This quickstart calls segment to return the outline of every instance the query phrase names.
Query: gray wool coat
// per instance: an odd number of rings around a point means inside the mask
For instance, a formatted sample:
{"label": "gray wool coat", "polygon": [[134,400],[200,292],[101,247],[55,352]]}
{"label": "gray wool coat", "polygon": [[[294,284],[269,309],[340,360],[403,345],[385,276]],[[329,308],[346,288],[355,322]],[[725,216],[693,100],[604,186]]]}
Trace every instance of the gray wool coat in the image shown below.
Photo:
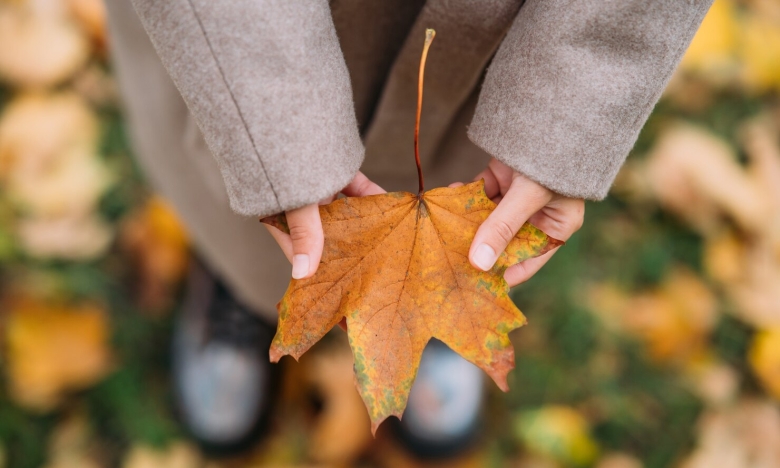
{"label": "gray wool coat", "polygon": [[418,64],[426,27],[438,31],[428,58],[420,142],[427,187],[473,178],[492,156],[560,194],[595,200],[603,198],[713,0],[159,0],[132,0],[135,13],[126,0],[108,2],[114,57],[138,155],[150,179],[176,205],[203,256],[249,304],[271,310],[289,277],[283,259],[256,225],[233,214],[264,216],[312,203],[341,190],[360,168],[389,190],[417,190],[412,146]]}

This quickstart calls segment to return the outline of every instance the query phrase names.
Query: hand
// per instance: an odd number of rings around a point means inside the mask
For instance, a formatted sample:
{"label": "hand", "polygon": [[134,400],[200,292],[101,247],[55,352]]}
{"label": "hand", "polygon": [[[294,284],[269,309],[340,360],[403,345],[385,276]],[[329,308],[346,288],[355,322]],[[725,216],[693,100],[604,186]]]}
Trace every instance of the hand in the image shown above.
{"label": "hand", "polygon": [[[286,216],[290,234],[285,233],[271,226],[265,225],[292,264],[292,278],[297,279],[309,278],[316,273],[322,254],[324,242],[324,235],[319,210],[319,205],[332,202],[338,194],[316,203],[293,210],[287,211]],[[369,179],[359,171],[351,182],[340,192],[347,196],[356,197],[387,193],[383,189]]]}
{"label": "hand", "polygon": [[[486,195],[499,205],[482,224],[477,232],[470,248],[469,257],[470,263],[478,269],[486,271],[493,267],[498,257],[526,221],[540,229],[550,236],[565,241],[582,226],[584,215],[584,201],[559,195],[531,180],[496,159],[492,159],[486,169],[477,176],[475,180],[484,179]],[[551,257],[557,248],[543,255],[509,267],[506,271],[504,277],[510,287],[521,283],[532,277]]]}

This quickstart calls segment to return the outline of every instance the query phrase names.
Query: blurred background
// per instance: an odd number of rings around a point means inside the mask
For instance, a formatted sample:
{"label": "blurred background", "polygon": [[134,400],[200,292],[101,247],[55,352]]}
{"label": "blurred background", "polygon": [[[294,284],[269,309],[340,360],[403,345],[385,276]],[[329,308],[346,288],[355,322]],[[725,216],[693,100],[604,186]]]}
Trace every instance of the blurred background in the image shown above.
{"label": "blurred background", "polygon": [[587,205],[585,226],[536,277],[514,291],[514,298],[531,323],[514,334],[518,362],[506,395],[491,386],[481,441],[464,455],[438,464],[414,459],[383,430],[372,440],[366,412],[353,386],[351,357],[342,332],[335,332],[297,363],[289,361],[269,436],[242,458],[208,460],[187,437],[176,417],[169,379],[170,330],[189,256],[187,235],[166,202],[150,192],[133,162],[107,55],[105,14],[101,0],[5,0],[0,3],[0,425],[0,467],[176,467],[330,466],[567,467],[629,468],[780,467],[780,11],[778,0],[716,0],[606,201]]}

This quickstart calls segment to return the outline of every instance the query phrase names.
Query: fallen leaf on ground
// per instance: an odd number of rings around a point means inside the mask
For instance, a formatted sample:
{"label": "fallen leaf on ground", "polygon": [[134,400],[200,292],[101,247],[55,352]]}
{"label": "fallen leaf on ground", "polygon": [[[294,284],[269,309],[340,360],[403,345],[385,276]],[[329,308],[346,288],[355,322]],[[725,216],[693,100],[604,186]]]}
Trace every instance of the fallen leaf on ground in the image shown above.
{"label": "fallen leaf on ground", "polygon": [[780,56],[777,52],[780,48],[780,23],[775,22],[769,17],[758,14],[747,14],[743,22],[741,34],[742,40],[740,54],[743,61],[742,80],[746,90],[755,93],[761,93],[780,90]]}
{"label": "fallen leaf on ground", "polygon": [[62,154],[62,158],[45,167],[36,168],[28,167],[15,171],[8,184],[8,196],[20,210],[37,216],[56,217],[84,216],[96,211],[100,197],[112,183],[112,175],[104,163],[91,153],[78,154]]}
{"label": "fallen leaf on ground", "polygon": [[71,76],[88,59],[90,50],[86,37],[77,25],[72,21],[60,2],[0,2],[0,78],[17,86],[39,88],[55,85]]}
{"label": "fallen leaf on ground", "polygon": [[748,173],[756,185],[763,192],[767,203],[770,207],[770,215],[756,234],[773,248],[778,264],[780,264],[780,128],[771,122],[771,117],[764,115],[750,121],[741,128],[741,139],[749,162]]}
{"label": "fallen leaf on ground", "polygon": [[68,0],[68,5],[73,16],[90,36],[97,46],[101,51],[105,48],[107,40],[106,33],[107,14],[104,2],[100,0]]}
{"label": "fallen leaf on ground", "polygon": [[744,277],[746,268],[745,259],[747,248],[745,244],[735,233],[727,231],[722,233],[705,238],[703,262],[706,273],[712,278],[724,285],[730,285],[741,281]]}
{"label": "fallen leaf on ground", "polygon": [[308,453],[311,460],[328,465],[345,466],[355,461],[365,450],[371,441],[370,422],[360,398],[354,386],[351,354],[347,343],[342,334],[342,340],[312,355],[306,355],[311,358],[306,361],[306,377],[309,384],[317,390],[323,401],[322,411],[317,415],[315,425],[308,438]]}
{"label": "fallen leaf on ground", "polygon": [[[70,91],[53,94],[33,94],[23,95],[11,101],[0,119],[0,176],[4,181],[8,199],[12,201],[15,208],[34,218],[37,226],[43,221],[63,227],[67,223],[69,234],[74,232],[73,226],[77,221],[89,218],[96,209],[100,197],[111,184],[113,177],[105,163],[98,154],[98,122],[93,112],[82,98]],[[54,235],[39,232],[47,245],[67,244],[69,240],[58,242]],[[97,246],[87,250],[99,251],[101,247]],[[72,242],[74,236],[65,236]]]}
{"label": "fallen leaf on ground", "polygon": [[98,119],[85,100],[73,92],[60,92],[52,94],[38,93],[23,94],[11,100],[3,110],[0,120],[0,177],[12,176],[16,172],[42,172],[62,162],[63,155],[73,156],[92,155],[98,143],[99,133]]}
{"label": "fallen leaf on ground", "polygon": [[780,262],[775,253],[767,244],[757,244],[750,245],[742,259],[744,271],[744,275],[739,281],[725,285],[727,291],[737,306],[734,311],[741,319],[757,327],[780,327],[780,267]]}
{"label": "fallen leaf on ground", "polygon": [[[501,389],[508,390],[506,376],[514,366],[514,352],[507,333],[526,324],[526,319],[508,296],[509,288],[503,277],[506,268],[523,260],[541,255],[563,243],[526,223],[500,257],[491,271],[483,272],[472,267],[468,259],[469,247],[478,227],[496,206],[485,194],[483,180],[456,188],[439,188],[417,195],[401,192],[354,198],[344,198],[319,208],[326,242],[318,272],[312,278],[292,281],[279,306],[279,326],[270,351],[273,362],[288,354],[298,358],[346,316],[358,389],[369,411],[373,430],[390,415],[401,416],[425,346],[434,336],[489,374]],[[286,220],[282,214],[262,221],[286,231]]]}
{"label": "fallen leaf on ground", "polygon": [[111,369],[111,355],[108,342],[110,334],[108,320],[102,308],[89,304],[72,307],[46,303],[27,298],[17,298],[3,305],[8,314],[5,325],[5,337],[7,349],[7,370],[10,395],[19,403],[32,409],[49,410],[57,404],[65,391],[85,388],[102,378]]}
{"label": "fallen leaf on ground", "polygon": [[16,228],[19,241],[24,251],[32,257],[46,259],[53,258],[73,260],[86,260],[96,258],[107,250],[113,238],[113,230],[111,226],[96,216],[92,215],[83,216],[52,218],[26,218],[18,220]]}
{"label": "fallen leaf on ground", "polygon": [[699,423],[698,448],[681,464],[682,468],[738,468],[775,467],[780,466],[780,410],[777,405],[769,401],[753,400],[743,400],[727,409],[705,413]]}
{"label": "fallen leaf on ground", "polygon": [[132,447],[128,453],[122,465],[123,468],[201,468],[204,464],[203,458],[196,448],[190,444],[185,442],[177,442],[172,444],[164,449],[157,449],[143,444]]}
{"label": "fallen leaf on ground", "polygon": [[77,413],[66,416],[53,431],[49,439],[46,468],[101,468],[101,464],[96,461],[96,446],[94,434],[86,415]]}
{"label": "fallen leaf on ground", "polygon": [[644,344],[651,360],[661,363],[675,363],[684,364],[701,357],[705,354],[709,335],[715,326],[717,318],[717,301],[712,291],[695,274],[684,268],[678,268],[670,273],[658,288],[631,295],[621,290],[615,285],[607,283],[593,287],[589,295],[590,306],[608,327],[615,331],[622,331],[634,336]]}
{"label": "fallen leaf on ground", "polygon": [[744,229],[751,232],[759,231],[771,213],[771,208],[764,194],[737,161],[736,151],[723,140],[706,130],[687,124],[675,124],[661,134],[648,156],[647,173],[652,189],[662,206],[679,216],[699,232],[708,235],[718,231],[723,223],[721,218],[724,214],[732,218]]}
{"label": "fallen leaf on ground", "polygon": [[657,299],[662,305],[657,309],[642,309],[640,301],[635,303],[627,312],[626,324],[629,330],[643,337],[648,345],[652,357],[658,361],[683,360],[695,359],[705,351],[709,334],[715,327],[718,317],[718,304],[715,296],[708,286],[692,271],[680,267],[668,274],[649,303],[654,304]]}
{"label": "fallen leaf on ground", "polygon": [[[678,215],[705,237],[704,265],[709,275],[721,284],[737,307],[733,310],[742,319],[758,327],[775,327],[780,325],[780,254],[780,149],[777,130],[768,115],[763,115],[742,124],[741,138],[749,161],[746,167],[738,163],[736,153],[725,141],[706,130],[688,125],[676,124],[664,132],[649,155],[645,171],[648,182],[662,206]],[[633,173],[632,179],[642,179]]]}
{"label": "fallen leaf on ground", "polygon": [[562,468],[562,464],[550,458],[534,454],[524,454],[518,459],[506,466],[509,468]]}
{"label": "fallen leaf on ground", "polygon": [[710,353],[701,358],[691,362],[686,365],[684,378],[690,389],[708,405],[712,407],[722,407],[733,402],[739,391],[741,375],[737,370],[727,364],[719,361]]}
{"label": "fallen leaf on ground", "polygon": [[746,2],[754,14],[765,17],[776,24],[780,24],[780,4],[774,0],[747,0]]}
{"label": "fallen leaf on ground", "polygon": [[763,328],[780,327],[780,290],[777,286],[780,282],[780,258],[772,247],[760,239],[751,239],[738,236],[732,232],[725,233],[705,239],[704,262],[705,269],[712,278],[719,282],[735,305],[731,311],[742,320],[756,327]]}
{"label": "fallen leaf on ground", "polygon": [[[379,435],[367,459],[373,463],[349,465],[350,466],[369,466],[381,468],[397,467],[410,468],[482,468],[496,465],[497,456],[494,452],[495,447],[488,447],[484,444],[477,444],[456,456],[448,457],[421,457],[412,453],[405,447],[388,431]],[[331,468],[341,468],[343,465],[325,465]]]}
{"label": "fallen leaf on ground", "polygon": [[780,328],[775,329],[767,330],[758,332],[752,341],[748,356],[748,360],[754,372],[769,394],[780,400]]}
{"label": "fallen leaf on ground", "polygon": [[739,35],[739,26],[736,13],[736,6],[732,0],[716,0],[705,17],[681,61],[679,73],[693,73],[711,83],[717,85],[727,84],[734,76],[737,70],[736,54]]}
{"label": "fallen leaf on ground", "polygon": [[161,198],[153,197],[143,207],[123,222],[120,237],[120,245],[133,267],[136,284],[136,291],[139,302],[147,309],[156,312],[166,309],[174,299],[175,289],[186,272],[189,255],[187,235],[181,222],[171,207]]}
{"label": "fallen leaf on ground", "polygon": [[524,412],[516,416],[514,424],[515,434],[524,444],[531,453],[551,458],[566,465],[580,466],[592,464],[599,452],[599,448],[596,442],[590,434],[589,423],[582,414],[570,407],[552,405]]}
{"label": "fallen leaf on ground", "polygon": [[600,459],[595,468],[643,468],[643,465],[641,461],[635,457],[631,455],[623,453],[610,453]]}

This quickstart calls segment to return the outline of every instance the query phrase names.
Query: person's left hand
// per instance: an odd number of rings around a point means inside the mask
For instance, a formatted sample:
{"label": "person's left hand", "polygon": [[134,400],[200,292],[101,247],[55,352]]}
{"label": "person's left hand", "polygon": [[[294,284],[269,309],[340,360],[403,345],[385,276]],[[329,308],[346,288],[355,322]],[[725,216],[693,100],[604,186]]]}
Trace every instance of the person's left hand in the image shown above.
{"label": "person's left hand", "polygon": [[[496,159],[492,159],[486,169],[473,180],[484,179],[486,195],[499,205],[480,226],[470,247],[469,256],[470,263],[478,269],[486,271],[492,268],[499,256],[526,221],[543,231],[549,236],[565,241],[582,226],[584,217],[584,200],[562,196],[531,180]],[[530,259],[509,267],[506,271],[504,277],[510,287],[521,283],[532,277],[551,257],[557,248],[541,256]],[[460,182],[449,186],[463,185]]]}
{"label": "person's left hand", "polygon": [[[315,274],[318,268],[323,251],[324,243],[324,236],[322,224],[320,217],[319,206],[330,203],[336,199],[338,193],[316,203],[311,204],[285,212],[289,234],[267,224],[264,225],[278,244],[292,265],[292,278],[297,279],[310,278]],[[387,193],[382,188],[367,178],[362,172],[358,172],[350,183],[339,192],[350,197],[359,197]]]}

